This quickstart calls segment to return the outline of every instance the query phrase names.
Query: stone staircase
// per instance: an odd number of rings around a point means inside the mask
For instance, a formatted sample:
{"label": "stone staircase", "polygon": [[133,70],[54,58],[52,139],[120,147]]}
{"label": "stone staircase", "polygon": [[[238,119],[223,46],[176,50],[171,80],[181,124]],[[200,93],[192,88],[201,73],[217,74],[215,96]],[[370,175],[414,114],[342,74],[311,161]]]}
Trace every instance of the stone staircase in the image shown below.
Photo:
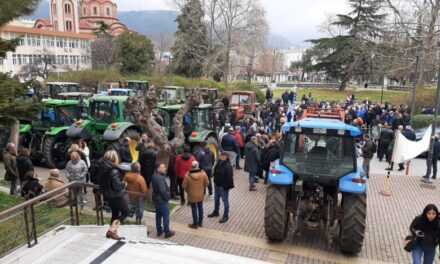
{"label": "stone staircase", "polygon": [[49,264],[90,263],[95,264],[104,263],[108,264],[119,263],[141,264],[142,263],[185,263],[194,264],[211,263],[215,264],[234,263],[240,264],[255,263],[264,263],[255,260],[226,254],[213,251],[186,246],[167,241],[148,238],[147,234],[147,230],[145,226],[129,226],[121,226],[119,234],[126,239],[120,242],[105,238],[105,233],[107,230],[107,226],[62,226],[46,234],[39,239],[38,244],[31,248],[24,246],[11,253],[0,260],[0,264],[27,264],[31,263],[40,264]]}

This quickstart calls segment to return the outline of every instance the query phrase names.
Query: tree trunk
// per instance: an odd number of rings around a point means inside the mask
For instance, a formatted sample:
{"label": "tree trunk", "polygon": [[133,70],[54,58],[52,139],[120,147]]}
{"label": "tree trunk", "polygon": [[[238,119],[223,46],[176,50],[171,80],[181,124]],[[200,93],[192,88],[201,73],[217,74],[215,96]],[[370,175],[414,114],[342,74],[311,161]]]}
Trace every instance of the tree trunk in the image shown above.
{"label": "tree trunk", "polygon": [[9,142],[13,142],[17,147],[19,143],[19,134],[20,124],[19,120],[16,119],[12,125],[11,125],[10,129],[10,133]]}
{"label": "tree trunk", "polygon": [[347,86],[348,81],[345,77],[344,79],[342,79],[339,89],[339,91],[345,91]]}

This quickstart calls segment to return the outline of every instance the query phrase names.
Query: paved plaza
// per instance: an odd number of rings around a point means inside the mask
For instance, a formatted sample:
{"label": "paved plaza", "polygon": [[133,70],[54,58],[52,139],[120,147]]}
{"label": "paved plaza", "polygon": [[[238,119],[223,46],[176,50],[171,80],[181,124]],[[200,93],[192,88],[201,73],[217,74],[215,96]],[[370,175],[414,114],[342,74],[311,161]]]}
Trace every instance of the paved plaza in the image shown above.
{"label": "paved plaza", "polygon": [[[283,243],[271,244],[265,238],[263,221],[265,198],[265,186],[260,181],[257,192],[248,192],[247,174],[242,171],[235,171],[235,187],[230,194],[231,213],[229,222],[222,224],[218,223],[219,218],[205,218],[203,228],[195,230],[186,227],[192,220],[189,206],[183,206],[176,209],[172,216],[172,227],[176,232],[176,236],[171,241],[187,245],[275,263],[410,263],[410,255],[402,249],[403,239],[408,234],[408,227],[415,215],[419,214],[425,205],[429,203],[438,203],[440,199],[440,183],[436,182],[430,186],[422,185],[419,177],[425,173],[425,160],[416,160],[412,162],[409,177],[402,172],[392,171],[390,179],[390,183],[392,196],[386,197],[379,194],[384,188],[386,176],[386,164],[373,160],[372,165],[372,171],[368,189],[367,228],[363,251],[356,257],[348,257],[339,253],[336,247],[329,248],[322,234],[317,231],[305,231],[298,237],[289,232],[288,239]],[[205,202],[205,216],[212,211],[214,201],[207,198]],[[153,230],[154,222],[152,214],[148,214],[146,220],[149,229]],[[48,170],[39,168],[37,172],[44,183]],[[154,231],[150,234],[155,238]]]}

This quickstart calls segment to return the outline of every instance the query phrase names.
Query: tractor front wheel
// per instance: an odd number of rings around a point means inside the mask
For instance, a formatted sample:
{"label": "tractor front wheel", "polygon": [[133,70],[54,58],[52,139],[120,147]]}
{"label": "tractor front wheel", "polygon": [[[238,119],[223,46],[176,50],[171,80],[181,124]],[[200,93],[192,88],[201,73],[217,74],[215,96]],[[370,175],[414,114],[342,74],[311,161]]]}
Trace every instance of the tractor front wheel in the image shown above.
{"label": "tractor front wheel", "polygon": [[287,188],[285,187],[272,185],[267,188],[265,207],[265,212],[264,223],[265,231],[266,235],[270,241],[280,241],[284,240],[287,234],[288,228],[289,218],[289,214],[287,210]]}
{"label": "tractor front wheel", "polygon": [[344,194],[342,203],[343,209],[343,218],[340,224],[340,248],[343,253],[352,255],[357,254],[361,251],[363,243],[366,223],[366,216],[367,210],[366,199],[366,195]]}
{"label": "tractor front wheel", "polygon": [[70,145],[68,138],[65,133],[61,133],[55,136],[45,136],[42,146],[42,150],[44,157],[45,162],[48,167],[51,168],[64,169],[67,163],[67,152]]}

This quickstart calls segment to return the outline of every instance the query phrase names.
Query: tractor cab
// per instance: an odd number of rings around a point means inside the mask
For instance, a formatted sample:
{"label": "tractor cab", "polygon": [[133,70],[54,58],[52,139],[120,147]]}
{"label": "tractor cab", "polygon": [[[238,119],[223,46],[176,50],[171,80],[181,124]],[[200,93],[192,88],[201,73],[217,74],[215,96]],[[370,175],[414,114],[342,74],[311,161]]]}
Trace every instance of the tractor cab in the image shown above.
{"label": "tractor cab", "polygon": [[130,80],[126,81],[126,88],[130,89],[136,93],[138,95],[145,95],[147,92],[149,88],[149,84],[147,81],[133,80]]}
{"label": "tractor cab", "polygon": [[81,89],[79,84],[78,83],[68,82],[49,82],[45,85],[47,85],[48,93],[47,97],[54,99],[56,99],[60,98],[58,94],[62,94],[66,95],[68,93],[77,93],[81,92]]}
{"label": "tractor cab", "polygon": [[208,104],[212,104],[214,105],[219,98],[218,91],[216,88],[200,88],[196,90],[199,92],[200,92],[201,98],[202,96],[203,103]]}
{"label": "tractor cab", "polygon": [[161,118],[160,122],[166,133],[169,139],[175,138],[174,137],[174,129],[173,121],[175,116],[180,109],[182,109],[183,105],[184,104],[177,104],[173,105],[166,105],[160,106],[157,110],[158,114]]}
{"label": "tractor cab", "polygon": [[235,120],[238,121],[242,119],[247,115],[255,115],[257,111],[257,105],[258,105],[255,92],[243,91],[239,91],[237,92],[233,92],[230,98],[230,109],[235,116]]}
{"label": "tractor cab", "polygon": [[174,86],[165,86],[158,89],[158,94],[159,102],[166,105],[171,104],[181,104],[185,102],[186,100],[186,90],[184,87]]}
{"label": "tractor cab", "polygon": [[137,95],[137,92],[135,90],[123,88],[110,88],[112,89],[108,89],[106,95],[111,96],[133,96]]}
{"label": "tractor cab", "polygon": [[43,107],[40,114],[39,120],[34,122],[34,126],[44,127],[46,129],[53,127],[69,126],[81,118],[81,113],[80,102],[77,100],[68,100],[50,99],[43,102]]}

